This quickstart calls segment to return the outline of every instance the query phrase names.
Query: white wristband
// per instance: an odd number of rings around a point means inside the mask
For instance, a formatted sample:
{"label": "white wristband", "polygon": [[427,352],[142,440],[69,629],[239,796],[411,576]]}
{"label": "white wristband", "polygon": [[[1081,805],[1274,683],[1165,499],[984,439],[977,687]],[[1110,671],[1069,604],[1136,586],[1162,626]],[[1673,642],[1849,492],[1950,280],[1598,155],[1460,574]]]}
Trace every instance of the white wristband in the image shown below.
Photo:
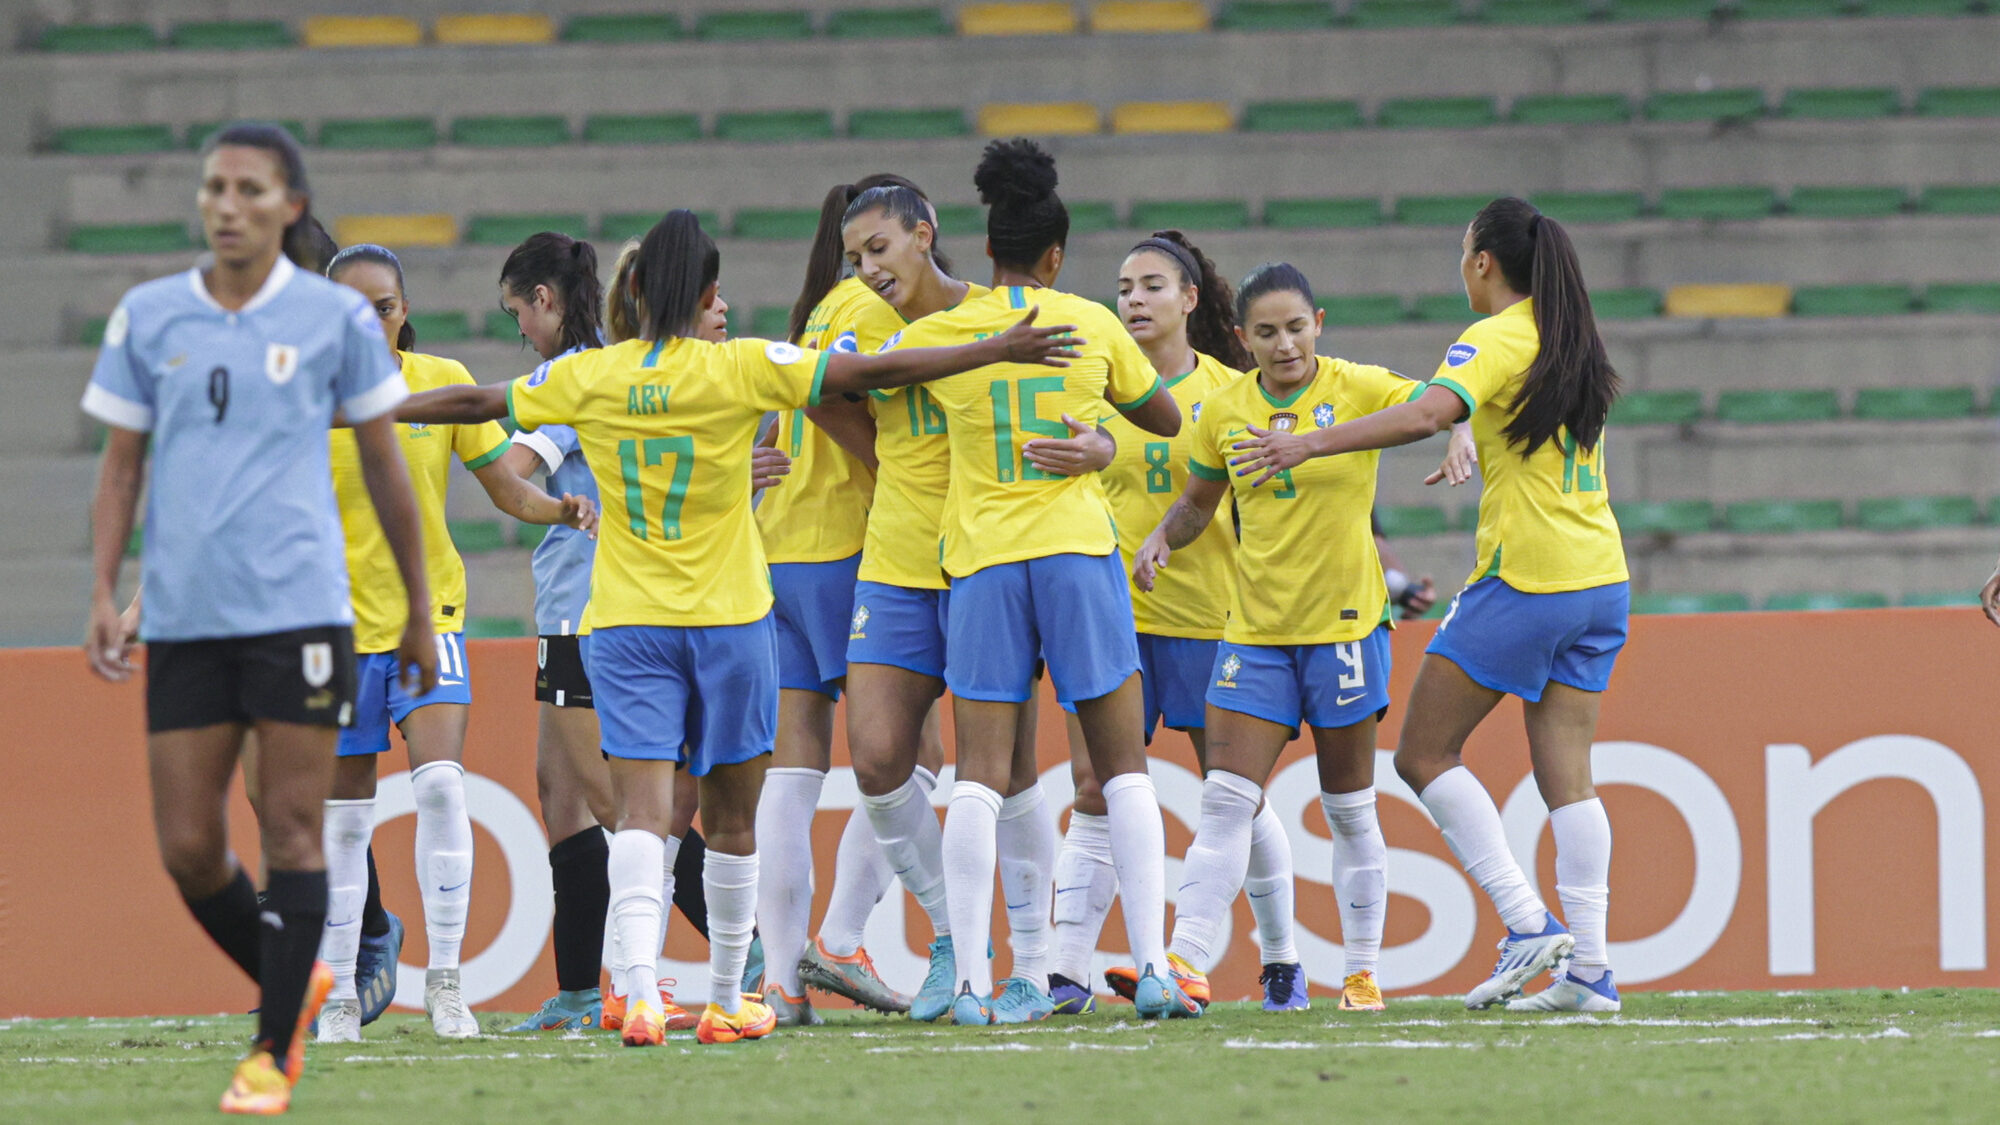
{"label": "white wristband", "polygon": [[1399,603],[1411,584],[1409,576],[1400,570],[1393,568],[1386,568],[1384,574],[1389,598],[1391,602]]}

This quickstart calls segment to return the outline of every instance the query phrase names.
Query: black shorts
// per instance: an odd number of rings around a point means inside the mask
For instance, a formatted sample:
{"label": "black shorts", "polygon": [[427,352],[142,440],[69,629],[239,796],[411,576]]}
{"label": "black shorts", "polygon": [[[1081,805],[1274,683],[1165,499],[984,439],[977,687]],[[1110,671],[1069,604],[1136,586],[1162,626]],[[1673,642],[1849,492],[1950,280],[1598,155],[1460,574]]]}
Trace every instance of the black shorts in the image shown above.
{"label": "black shorts", "polygon": [[147,644],[146,700],[149,732],[159,732],[262,720],[326,727],[346,726],[351,722],[357,682],[352,630],[346,626],[324,626],[271,634],[186,641],[158,641]]}
{"label": "black shorts", "polygon": [[545,635],[538,638],[535,700],[561,707],[594,708],[591,685],[583,663],[578,635]]}

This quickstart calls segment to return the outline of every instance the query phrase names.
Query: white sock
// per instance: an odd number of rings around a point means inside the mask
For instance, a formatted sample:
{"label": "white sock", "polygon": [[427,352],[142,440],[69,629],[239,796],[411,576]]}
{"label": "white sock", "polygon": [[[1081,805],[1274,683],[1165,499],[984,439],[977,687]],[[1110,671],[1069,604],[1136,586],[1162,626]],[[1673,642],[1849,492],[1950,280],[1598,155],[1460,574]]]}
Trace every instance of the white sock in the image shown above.
{"label": "white sock", "polygon": [[1593,798],[1554,809],[1550,815],[1556,849],[1556,891],[1564,909],[1564,921],[1576,939],[1570,971],[1581,979],[1596,981],[1608,966],[1605,930],[1608,911],[1608,878],[1612,846],[1611,827],[1600,799]]}
{"label": "white sock", "polygon": [[1024,978],[1046,991],[1052,880],[1057,840],[1054,825],[1038,782],[1021,793],[1004,799],[997,816],[996,839],[1000,880],[1009,923],[1012,960],[1010,976]]}
{"label": "white sock", "polygon": [[644,830],[623,830],[612,834],[607,864],[612,928],[616,936],[612,979],[627,998],[655,998],[658,988],[656,938],[660,935],[665,904],[659,896],[663,886],[662,869],[665,865],[665,841],[659,836]]}
{"label": "white sock", "polygon": [[711,978],[710,1001],[732,1016],[741,1010],[742,977],[755,930],[759,903],[760,859],[758,855],[737,856],[710,850],[705,857],[703,879],[708,910]]}
{"label": "white sock", "polygon": [[992,994],[991,966],[982,946],[989,939],[997,847],[996,833],[997,817],[1003,802],[999,793],[977,782],[957,781],[944,823],[941,851],[948,890],[948,912],[959,953],[955,959],[961,988],[967,986],[982,1000]]}
{"label": "white sock", "polygon": [[1444,772],[1419,795],[1463,869],[1484,890],[1511,931],[1541,932],[1546,908],[1509,851],[1499,813],[1485,787],[1462,765]]}
{"label": "white sock", "polygon": [[675,870],[677,857],[682,845],[682,837],[663,839],[661,891],[662,906],[659,927],[659,939],[653,947],[656,956],[663,952],[673,912],[671,908],[677,885]]}
{"label": "white sock", "polygon": [[860,949],[870,914],[895,882],[896,875],[876,838],[865,810],[855,810],[849,816],[837,849],[835,877],[818,935],[829,954],[841,957],[852,956]]}
{"label": "white sock", "polygon": [[415,859],[425,917],[430,969],[458,969],[468,913],[473,865],[473,836],[465,802],[463,766],[453,761],[435,761],[416,768],[410,775],[416,806]]}
{"label": "white sock", "polygon": [[1051,971],[1090,988],[1093,954],[1117,891],[1117,879],[1110,848],[1110,831],[1108,817],[1071,811],[1068,830],[1054,864],[1054,959]]}
{"label": "white sock", "polygon": [[1134,772],[1111,777],[1101,787],[1107,805],[1113,860],[1120,889],[1129,945],[1139,969],[1150,963],[1163,975],[1167,970],[1164,925],[1165,906],[1164,875],[1165,838],[1163,822],[1154,785],[1146,773]]}
{"label": "white sock", "polygon": [[329,801],[325,802],[323,821],[323,848],[326,860],[329,895],[327,918],[319,954],[333,972],[335,983],[329,999],[357,1000],[356,967],[367,888],[366,854],[374,825],[374,799]]}
{"label": "white sock", "polygon": [[1210,770],[1203,784],[1198,825],[1182,868],[1182,883],[1176,895],[1176,918],[1171,951],[1203,972],[1213,967],[1218,936],[1228,922],[1229,909],[1243,885],[1249,857],[1253,818],[1263,798],[1262,788],[1245,777],[1222,770]]}
{"label": "white sock", "polygon": [[913,895],[930,920],[935,935],[945,936],[951,933],[947,910],[940,823],[929,801],[929,790],[919,779],[929,771],[920,769],[901,786],[889,793],[877,796],[862,795],[862,802],[880,849],[905,888]]}
{"label": "white sock", "polygon": [[1283,824],[1267,800],[1252,820],[1249,858],[1244,885],[1257,926],[1262,964],[1285,964],[1299,961],[1294,939],[1294,872],[1291,845]]}
{"label": "white sock", "polygon": [[759,873],[756,919],[766,947],[766,978],[792,997],[803,996],[797,967],[807,942],[812,902],[812,853],[811,828],[826,774],[817,770],[789,767],[768,769],[756,813],[754,827],[762,867]]}
{"label": "white sock", "polygon": [[1386,914],[1386,843],[1379,827],[1375,790],[1371,788],[1348,793],[1321,793],[1321,806],[1333,838],[1333,882],[1341,924],[1347,975],[1377,969]]}

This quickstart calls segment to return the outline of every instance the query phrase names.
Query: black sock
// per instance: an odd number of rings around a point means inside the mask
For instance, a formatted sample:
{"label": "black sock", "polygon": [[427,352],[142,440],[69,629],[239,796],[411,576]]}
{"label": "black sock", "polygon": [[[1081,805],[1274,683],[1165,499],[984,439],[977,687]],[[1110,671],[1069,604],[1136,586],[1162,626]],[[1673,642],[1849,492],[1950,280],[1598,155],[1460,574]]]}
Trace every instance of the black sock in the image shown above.
{"label": "black sock", "polygon": [[184,900],[194,917],[221,949],[254,981],[258,981],[260,972],[259,896],[245,871],[238,867],[233,879],[214,895],[200,900]]}
{"label": "black sock", "polygon": [[269,873],[262,922],[262,997],[259,1015],[258,1044],[282,1063],[292,1044],[327,915],[328,887],[326,871],[273,871]]}
{"label": "black sock", "polygon": [[606,915],[610,895],[607,864],[609,848],[603,830],[594,825],[555,844],[549,853],[554,893],[553,941],[559,989],[574,992],[599,987]]}
{"label": "black sock", "polygon": [[366,851],[368,876],[367,891],[361,922],[361,933],[368,937],[380,937],[386,935],[390,930],[389,917],[382,903],[380,885],[371,845]]}
{"label": "black sock", "polygon": [[706,848],[705,841],[698,831],[690,828],[682,839],[675,865],[676,887],[672,903],[706,940],[709,935],[708,916],[703,882]]}

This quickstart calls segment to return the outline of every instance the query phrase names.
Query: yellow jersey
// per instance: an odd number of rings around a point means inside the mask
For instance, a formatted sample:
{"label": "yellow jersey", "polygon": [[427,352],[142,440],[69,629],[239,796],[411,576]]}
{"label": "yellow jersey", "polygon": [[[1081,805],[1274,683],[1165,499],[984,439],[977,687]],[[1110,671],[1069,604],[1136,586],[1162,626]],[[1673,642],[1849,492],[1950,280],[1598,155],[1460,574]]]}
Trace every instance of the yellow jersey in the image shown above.
{"label": "yellow jersey", "polygon": [[751,508],[750,464],[756,433],[765,413],[816,404],[828,354],[781,342],[744,338],[721,343],[679,338],[660,342],[637,340],[564,356],[508,385],[509,417],[524,430],[555,423],[571,425],[600,489],[600,530],[584,624],[591,629],[628,625],[703,627],[749,623],[761,619],[773,604],[766,556]]}
{"label": "yellow jersey", "polygon": [[[873,474],[796,408],[779,414],[776,445],[792,458],[792,470],[779,485],[767,491],[756,509],[756,519],[770,563],[825,562],[848,558],[862,549],[874,482]],[[798,343],[812,351],[854,351],[859,349],[853,330],[856,316],[869,306],[887,304],[861,281],[851,277],[836,284],[812,311]]]}
{"label": "yellow jersey", "polygon": [[[925,385],[870,391],[870,409],[875,419],[878,466],[874,501],[858,576],[862,580],[910,588],[943,589],[948,585],[939,561],[938,544],[949,479],[949,441],[945,416]],[[891,305],[879,299],[856,320],[857,340],[863,351],[875,351],[909,325]],[[990,288],[971,283],[961,305],[989,294]]]}
{"label": "yellow jersey", "polygon": [[1379,450],[1311,459],[1256,488],[1229,465],[1249,426],[1303,434],[1378,412],[1414,398],[1425,386],[1387,369],[1319,356],[1314,376],[1283,400],[1271,396],[1253,373],[1210,394],[1197,421],[1190,471],[1203,478],[1230,484],[1241,525],[1232,608],[1222,636],[1227,642],[1262,645],[1330,644],[1356,641],[1392,619],[1391,606],[1371,527],[1371,514],[1376,495]]}
{"label": "yellow jersey", "polygon": [[1609,503],[1604,466],[1604,439],[1585,452],[1565,429],[1524,458],[1502,431],[1514,416],[1512,405],[1540,348],[1531,300],[1524,300],[1470,326],[1448,350],[1430,385],[1448,388],[1464,402],[1471,423],[1483,479],[1477,534],[1477,561],[1470,580],[1493,576],[1526,593],[1552,593],[1586,589],[1629,580],[1620,531]]}
{"label": "yellow jersey", "polygon": [[[473,425],[395,424],[420,518],[434,630],[440,633],[463,630],[466,595],[465,569],[448,533],[445,511],[451,458],[455,457],[473,471],[501,457],[508,447],[507,434],[495,421]],[[330,436],[330,458],[334,488],[345,539],[356,652],[363,654],[395,651],[407,620],[407,596],[399,570],[365,484],[356,439],[350,429],[334,429]],[[441,357],[401,352],[402,377],[412,393],[475,382],[461,363]]]}
{"label": "yellow jersey", "polygon": [[1116,316],[1094,301],[1053,290],[1010,285],[915,322],[891,346],[914,347],[962,344],[1000,334],[1017,322],[1031,306],[1039,307],[1038,325],[1074,324],[1085,343],[1067,368],[1007,363],[995,364],[933,382],[927,389],[945,416],[949,438],[949,486],[942,526],[941,560],[948,575],[962,578],[989,566],[1068,553],[1104,556],[1117,549],[1118,535],[1098,473],[1066,477],[1039,470],[1025,461],[1020,447],[1030,438],[1069,438],[1061,417],[1065,412],[1088,426],[1097,424],[1113,411],[1113,402],[1129,410],[1162,390],[1161,380]]}
{"label": "yellow jersey", "polygon": [[[1171,440],[1147,432],[1120,416],[1103,423],[1117,443],[1117,453],[1101,476],[1117,524],[1120,549],[1128,563],[1184,489],[1198,421],[1206,399],[1244,375],[1212,357],[1198,354],[1194,369],[1164,381],[1184,411],[1183,429]],[[1232,604],[1236,539],[1232,522],[1223,511],[1190,546],[1174,552],[1168,567],[1158,571],[1154,590],[1149,594],[1133,584],[1131,591],[1138,633],[1207,640],[1219,639]]]}

